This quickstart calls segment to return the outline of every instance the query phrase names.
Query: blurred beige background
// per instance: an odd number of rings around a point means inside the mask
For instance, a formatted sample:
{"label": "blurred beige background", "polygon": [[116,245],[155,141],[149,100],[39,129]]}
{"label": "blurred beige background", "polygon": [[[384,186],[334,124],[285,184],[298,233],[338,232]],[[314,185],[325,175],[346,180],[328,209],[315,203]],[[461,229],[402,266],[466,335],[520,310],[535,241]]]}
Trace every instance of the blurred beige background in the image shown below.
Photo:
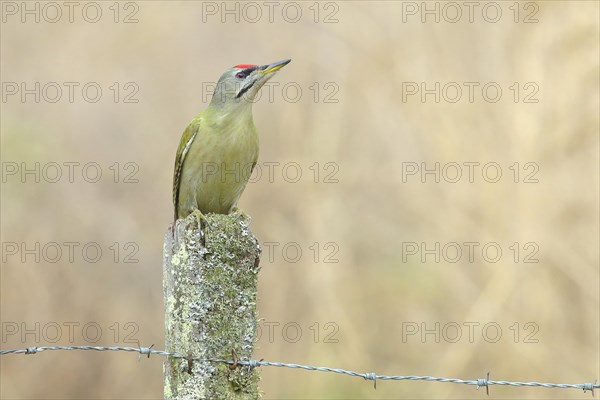
{"label": "blurred beige background", "polygon": [[[21,9],[22,2],[2,2],[1,51],[1,154],[2,158],[1,225],[2,244],[1,293],[2,349],[48,344],[133,345],[163,347],[162,242],[172,216],[171,193],[173,159],[181,133],[193,116],[207,105],[206,83],[214,82],[226,68],[239,63],[266,63],[292,57],[254,107],[255,122],[261,133],[261,164],[278,163],[271,181],[266,174],[248,186],[239,204],[253,219],[251,228],[264,245],[259,300],[262,333],[255,358],[398,375],[425,375],[477,379],[490,370],[492,379],[583,384],[599,378],[599,178],[598,139],[599,3],[594,1],[497,2],[502,14],[494,24],[496,6],[478,2],[469,22],[469,8],[458,2],[463,17],[455,24],[456,7],[428,1],[428,9],[439,8],[439,22],[417,2],[276,2],[271,16],[265,3],[140,1],[125,3],[77,3],[71,23],[65,6],[61,18],[43,3],[27,2],[31,10],[39,6],[40,23]],[[1,398],[153,399],[162,397],[162,358],[138,359],[135,353],[47,352],[33,356],[14,355],[0,357]],[[263,367],[261,385],[265,399],[305,399],[482,398],[473,386],[420,382],[371,382],[340,375]],[[591,398],[579,390],[491,387],[490,398]],[[407,94],[412,82],[430,89],[440,82],[440,98]],[[442,177],[402,174],[411,166],[433,168],[438,161]],[[82,166],[96,162],[103,176],[93,184],[82,178]],[[489,82],[503,91],[497,103],[485,100],[481,88]],[[485,246],[499,246],[503,252],[495,263],[485,259],[481,249]],[[20,179],[21,165],[31,168],[40,163],[40,183],[30,174]],[[21,82],[33,90],[39,81],[40,102],[31,93],[21,100]],[[98,246],[103,252],[98,262],[88,262],[80,252],[87,243],[88,261]],[[499,166],[501,179],[493,184],[494,168],[482,176],[482,165]],[[462,179],[452,184],[454,162],[461,166]],[[293,169],[282,169],[299,164],[303,176],[293,184]],[[52,184],[54,162],[62,167],[62,177]],[[425,251],[439,244],[439,263]],[[480,162],[470,183],[467,163]],[[464,242],[478,243],[471,261]],[[463,88],[462,99],[452,104],[455,86]],[[65,243],[78,242],[71,262]],[[465,82],[477,82],[472,103]],[[89,101],[98,85],[103,93],[96,103]],[[464,250],[454,263],[453,242]],[[76,82],[72,103],[69,99],[68,82]],[[70,183],[67,164],[78,163]],[[238,11],[239,23],[221,7]],[[420,249],[416,255],[406,254],[414,242]],[[84,98],[81,88],[92,81],[91,88]],[[62,88],[62,98],[55,100],[56,85]],[[64,252],[54,263],[56,247]],[[298,246],[303,254],[293,263]],[[84,177],[94,179],[93,167]]]}

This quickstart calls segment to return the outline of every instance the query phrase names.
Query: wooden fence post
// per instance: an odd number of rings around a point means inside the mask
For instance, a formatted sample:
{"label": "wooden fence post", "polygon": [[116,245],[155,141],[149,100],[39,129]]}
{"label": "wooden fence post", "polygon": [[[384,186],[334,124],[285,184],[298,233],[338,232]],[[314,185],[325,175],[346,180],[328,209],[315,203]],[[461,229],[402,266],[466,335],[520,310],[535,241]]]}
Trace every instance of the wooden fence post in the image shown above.
{"label": "wooden fence post", "polygon": [[[180,219],[165,234],[163,268],[164,272],[165,322],[166,351],[206,359],[211,358],[232,359],[232,352],[242,359],[251,357],[256,337],[257,321],[256,305],[260,250],[258,242],[249,229],[249,218],[239,211],[229,215],[208,214],[204,216],[196,212],[184,219]],[[230,368],[228,364],[202,361],[193,361],[168,357],[164,365],[164,399],[260,399],[258,388],[259,375],[257,370],[246,367]]]}

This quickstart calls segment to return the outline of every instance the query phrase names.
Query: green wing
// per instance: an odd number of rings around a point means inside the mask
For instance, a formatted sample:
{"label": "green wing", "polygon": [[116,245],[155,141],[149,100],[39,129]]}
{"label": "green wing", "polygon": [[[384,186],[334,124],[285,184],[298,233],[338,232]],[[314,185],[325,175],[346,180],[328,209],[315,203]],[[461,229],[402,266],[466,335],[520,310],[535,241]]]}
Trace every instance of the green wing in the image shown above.
{"label": "green wing", "polygon": [[186,156],[190,148],[199,129],[199,124],[194,121],[184,131],[177,150],[174,169],[173,188],[174,218],[175,222],[178,218],[178,205],[181,174]]}

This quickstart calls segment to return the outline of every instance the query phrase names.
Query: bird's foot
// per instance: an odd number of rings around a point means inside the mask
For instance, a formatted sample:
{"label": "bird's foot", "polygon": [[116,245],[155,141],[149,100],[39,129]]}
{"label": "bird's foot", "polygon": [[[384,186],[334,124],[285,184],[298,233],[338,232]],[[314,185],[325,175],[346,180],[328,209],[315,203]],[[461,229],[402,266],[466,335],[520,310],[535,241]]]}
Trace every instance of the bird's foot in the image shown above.
{"label": "bird's foot", "polygon": [[197,209],[192,212],[192,213],[196,219],[197,223],[199,228],[202,228],[205,224],[206,219],[205,215],[199,210]]}
{"label": "bird's foot", "polygon": [[197,222],[197,228],[200,234],[200,243],[204,246],[206,245],[205,238],[205,228],[207,224],[206,218],[205,216],[200,210],[196,209],[192,213]]}
{"label": "bird's foot", "polygon": [[250,220],[250,216],[249,216],[241,209],[237,207],[233,207],[230,213],[230,215],[235,216],[233,217],[239,218],[245,221],[249,221]]}

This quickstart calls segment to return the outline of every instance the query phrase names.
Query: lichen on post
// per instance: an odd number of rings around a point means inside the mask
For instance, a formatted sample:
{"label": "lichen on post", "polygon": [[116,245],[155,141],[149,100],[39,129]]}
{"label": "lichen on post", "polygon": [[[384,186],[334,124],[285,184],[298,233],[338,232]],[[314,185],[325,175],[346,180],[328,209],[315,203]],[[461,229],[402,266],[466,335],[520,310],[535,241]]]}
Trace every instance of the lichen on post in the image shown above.
{"label": "lichen on post", "polygon": [[[251,358],[256,337],[257,321],[256,305],[260,250],[258,242],[249,229],[249,218],[239,211],[229,215],[211,214],[203,215],[197,212],[179,220],[166,233],[164,245],[164,256],[165,334],[167,351],[202,359],[231,359],[233,354],[241,359]],[[168,357],[164,366],[164,399],[259,399],[258,370],[245,367],[231,368],[228,364],[203,361],[189,361],[185,359]]]}

